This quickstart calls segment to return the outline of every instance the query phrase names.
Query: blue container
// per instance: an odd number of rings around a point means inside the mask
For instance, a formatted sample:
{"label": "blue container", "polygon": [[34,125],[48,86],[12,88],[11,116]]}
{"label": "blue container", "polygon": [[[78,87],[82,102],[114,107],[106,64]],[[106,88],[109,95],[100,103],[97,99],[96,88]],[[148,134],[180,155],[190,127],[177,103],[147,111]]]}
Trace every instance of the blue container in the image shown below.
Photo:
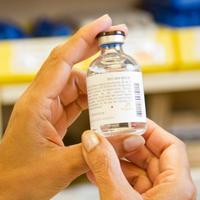
{"label": "blue container", "polygon": [[5,22],[0,22],[0,40],[13,39],[17,39],[26,38],[27,36],[27,34],[18,26],[17,25]]}
{"label": "blue container", "polygon": [[65,36],[70,35],[73,31],[71,27],[71,26],[68,25],[60,22],[57,23],[47,19],[40,19],[42,20],[38,20],[33,28],[32,36],[33,35],[35,37],[43,37],[60,36]]}
{"label": "blue container", "polygon": [[150,11],[153,15],[156,22],[173,27],[178,27],[178,28],[182,27],[199,26],[200,24],[200,9],[181,10],[178,10],[174,8],[164,7],[164,6],[153,3],[146,3],[144,6],[146,10]]}
{"label": "blue container", "polygon": [[200,0],[144,0],[144,2],[149,3],[155,3],[162,6],[169,7],[176,9],[185,10],[191,9],[195,9],[200,8]]}

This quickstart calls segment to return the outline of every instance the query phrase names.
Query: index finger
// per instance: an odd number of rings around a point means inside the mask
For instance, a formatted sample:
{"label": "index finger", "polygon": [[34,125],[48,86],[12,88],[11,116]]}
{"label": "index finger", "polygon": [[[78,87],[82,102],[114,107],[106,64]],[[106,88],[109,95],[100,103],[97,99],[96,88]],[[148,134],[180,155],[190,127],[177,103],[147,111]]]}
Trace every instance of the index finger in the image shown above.
{"label": "index finger", "polygon": [[50,98],[54,98],[59,95],[66,84],[70,76],[71,68],[74,64],[90,56],[98,50],[97,41],[94,39],[99,32],[104,31],[110,28],[112,24],[112,19],[107,15],[105,15],[87,25],[82,28],[64,44],[59,46],[54,49],[46,61],[37,75],[32,85],[34,87],[34,91],[36,91],[38,95],[36,96],[44,96]]}

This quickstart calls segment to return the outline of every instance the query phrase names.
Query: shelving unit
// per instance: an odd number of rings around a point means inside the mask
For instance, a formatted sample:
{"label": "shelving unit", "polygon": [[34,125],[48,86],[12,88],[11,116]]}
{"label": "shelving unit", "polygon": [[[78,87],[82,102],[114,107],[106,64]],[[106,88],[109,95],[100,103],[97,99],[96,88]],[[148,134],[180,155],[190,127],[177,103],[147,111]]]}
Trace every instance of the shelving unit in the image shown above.
{"label": "shelving unit", "polygon": [[[198,71],[182,71],[159,73],[153,73],[145,74],[143,75],[145,92],[147,94],[159,94],[171,92],[185,91],[196,90],[200,90],[200,70]],[[15,85],[10,85],[0,86],[1,96],[1,102],[4,104],[12,104],[16,102],[16,101],[26,88],[27,88],[28,84],[19,84]]]}

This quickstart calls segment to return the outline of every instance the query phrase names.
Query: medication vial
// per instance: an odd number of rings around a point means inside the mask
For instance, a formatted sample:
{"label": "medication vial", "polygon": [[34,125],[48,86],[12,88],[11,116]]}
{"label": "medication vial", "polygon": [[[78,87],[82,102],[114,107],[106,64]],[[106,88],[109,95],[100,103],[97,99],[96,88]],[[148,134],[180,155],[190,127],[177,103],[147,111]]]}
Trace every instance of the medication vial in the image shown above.
{"label": "medication vial", "polygon": [[143,85],[142,74],[139,65],[129,56],[124,53],[122,48],[125,38],[125,33],[121,31],[112,31],[108,32],[102,32],[97,36],[100,48],[101,48],[101,55],[92,62],[88,70],[87,79],[88,100],[89,104],[90,125],[92,130],[104,136],[112,136],[124,134],[144,134],[146,127],[146,114]]}

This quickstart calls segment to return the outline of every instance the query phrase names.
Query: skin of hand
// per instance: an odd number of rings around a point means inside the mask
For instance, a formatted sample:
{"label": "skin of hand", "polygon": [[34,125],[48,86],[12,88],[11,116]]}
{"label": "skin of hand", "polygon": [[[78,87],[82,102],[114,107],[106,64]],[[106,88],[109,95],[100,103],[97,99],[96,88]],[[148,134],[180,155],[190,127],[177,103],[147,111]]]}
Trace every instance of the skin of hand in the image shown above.
{"label": "skin of hand", "polygon": [[[146,133],[142,136],[130,136],[124,139],[122,143],[117,142],[118,138],[115,140],[110,140],[113,146],[103,137],[91,131],[86,131],[82,136],[82,149],[84,157],[91,171],[87,173],[89,180],[98,186],[101,200],[181,200],[196,200],[196,190],[191,177],[189,163],[187,157],[186,149],[184,143],[177,138],[161,128],[152,121],[148,120],[148,127]],[[117,155],[123,158],[120,162]]]}
{"label": "skin of hand", "polygon": [[112,20],[107,14],[100,18],[87,25],[82,28],[64,44],[59,46],[54,49],[46,61],[30,86],[17,102],[12,113],[9,123],[2,141],[0,145],[0,199],[7,200],[36,200],[42,200],[49,199],[61,190],[69,185],[74,179],[88,170],[87,166],[82,155],[81,144],[65,147],[62,140],[68,128],[80,114],[82,110],[87,108],[86,86],[85,82],[86,74],[72,69],[74,64],[83,60],[94,54],[98,51],[98,46],[95,38],[98,33],[110,29],[118,29],[127,32],[126,25],[120,25],[112,27]]}

